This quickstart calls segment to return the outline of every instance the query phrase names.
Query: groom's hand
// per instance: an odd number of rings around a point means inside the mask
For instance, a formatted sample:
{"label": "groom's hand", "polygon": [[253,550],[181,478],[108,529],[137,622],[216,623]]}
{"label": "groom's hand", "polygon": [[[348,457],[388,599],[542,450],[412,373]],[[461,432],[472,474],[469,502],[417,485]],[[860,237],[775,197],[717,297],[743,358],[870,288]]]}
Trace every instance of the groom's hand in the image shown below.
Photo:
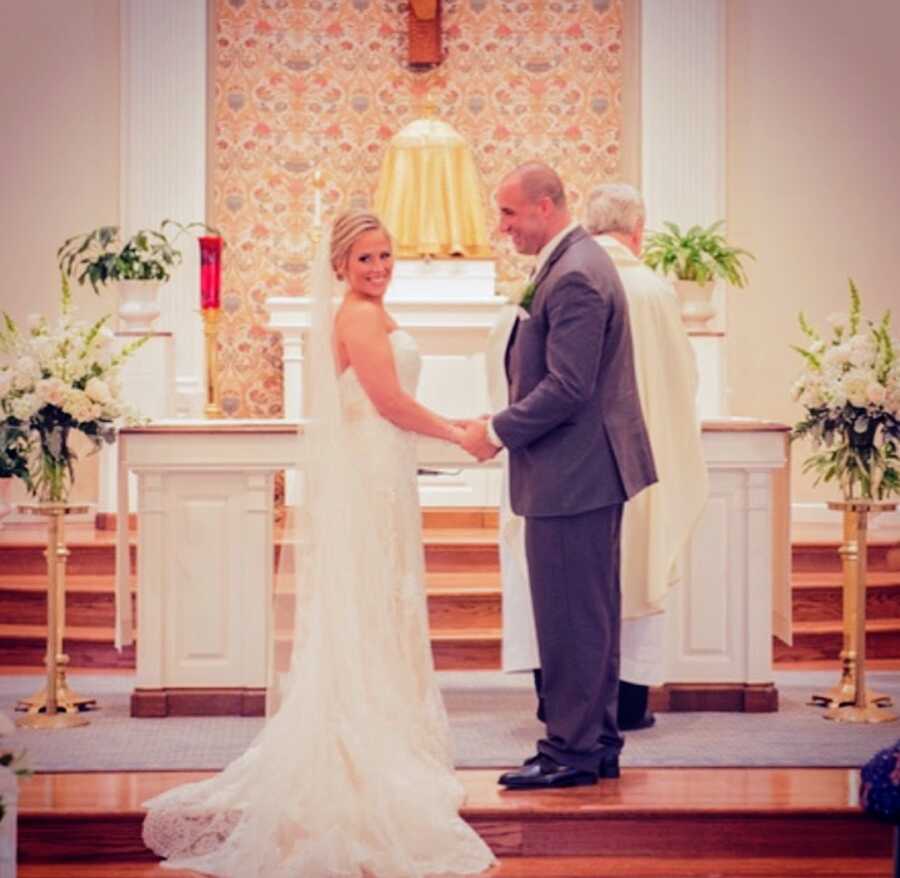
{"label": "groom's hand", "polygon": [[466,425],[460,445],[481,463],[494,457],[500,449],[488,439],[485,419],[471,421]]}

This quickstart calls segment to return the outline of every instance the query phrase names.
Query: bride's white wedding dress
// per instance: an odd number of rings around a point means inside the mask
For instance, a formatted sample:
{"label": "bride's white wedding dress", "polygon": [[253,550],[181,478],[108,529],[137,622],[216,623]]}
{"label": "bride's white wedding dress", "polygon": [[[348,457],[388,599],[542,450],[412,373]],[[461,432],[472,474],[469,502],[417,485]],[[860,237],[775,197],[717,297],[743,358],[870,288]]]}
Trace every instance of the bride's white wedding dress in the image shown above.
{"label": "bride's white wedding dress", "polygon": [[[338,378],[341,429],[334,435],[353,471],[338,508],[320,510],[316,495],[312,497],[312,517],[321,512],[328,526],[319,528],[317,562],[300,577],[297,638],[290,675],[279,709],[244,755],[212,779],[174,789],[148,802],[143,838],[150,848],[168,859],[167,865],[233,878],[417,878],[435,875],[469,875],[484,871],[494,860],[482,839],[457,815],[464,793],[453,772],[448,722],[434,674],[428,636],[420,510],[417,491],[415,437],[380,417],[351,368]],[[396,330],[389,336],[401,385],[412,394],[418,381],[420,358],[412,337]]]}

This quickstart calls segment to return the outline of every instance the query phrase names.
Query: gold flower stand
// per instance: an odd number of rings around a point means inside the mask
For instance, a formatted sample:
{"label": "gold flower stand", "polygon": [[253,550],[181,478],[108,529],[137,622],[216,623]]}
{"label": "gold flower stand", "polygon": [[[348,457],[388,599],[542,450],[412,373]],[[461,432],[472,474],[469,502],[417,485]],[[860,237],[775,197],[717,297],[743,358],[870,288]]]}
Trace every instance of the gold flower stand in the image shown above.
{"label": "gold flower stand", "polygon": [[46,685],[41,691],[17,704],[15,709],[26,711],[26,715],[17,720],[17,725],[26,728],[45,729],[62,728],[86,725],[90,722],[79,713],[96,705],[95,700],[79,697],[68,686],[65,670],[68,660],[63,643],[65,624],[65,567],[70,553],[65,544],[64,522],[66,514],[88,511],[88,506],[61,503],[20,504],[20,511],[48,517],[48,545],[45,552],[48,574],[47,601],[47,649],[45,659],[47,671]]}
{"label": "gold flower stand", "polygon": [[866,610],[867,548],[868,520],[879,513],[896,509],[896,503],[864,500],[830,501],[827,507],[843,512],[843,538],[840,550],[843,572],[843,616],[844,638],[841,654],[842,672],[840,682],[828,692],[813,694],[811,703],[827,707],[824,718],[835,721],[858,723],[876,723],[894,721],[898,716],[886,709],[892,702],[887,695],[867,691],[865,680],[865,663],[866,643],[865,632]]}

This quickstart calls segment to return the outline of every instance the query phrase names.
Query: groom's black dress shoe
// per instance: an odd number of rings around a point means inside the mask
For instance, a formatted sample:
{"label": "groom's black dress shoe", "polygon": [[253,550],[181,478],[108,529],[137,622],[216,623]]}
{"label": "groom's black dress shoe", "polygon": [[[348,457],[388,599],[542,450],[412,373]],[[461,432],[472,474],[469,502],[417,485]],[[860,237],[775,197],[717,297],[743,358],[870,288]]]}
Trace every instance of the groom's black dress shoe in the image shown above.
{"label": "groom's black dress shoe", "polygon": [[620,731],[634,731],[646,729],[654,726],[656,722],[655,715],[648,711],[639,719],[619,722],[619,727]]}
{"label": "groom's black dress shoe", "polygon": [[598,777],[609,778],[619,777],[618,756],[605,757],[600,763],[597,774],[558,764],[548,757],[541,755],[527,760],[521,768],[502,774],[498,782],[509,789],[551,789],[596,784]]}

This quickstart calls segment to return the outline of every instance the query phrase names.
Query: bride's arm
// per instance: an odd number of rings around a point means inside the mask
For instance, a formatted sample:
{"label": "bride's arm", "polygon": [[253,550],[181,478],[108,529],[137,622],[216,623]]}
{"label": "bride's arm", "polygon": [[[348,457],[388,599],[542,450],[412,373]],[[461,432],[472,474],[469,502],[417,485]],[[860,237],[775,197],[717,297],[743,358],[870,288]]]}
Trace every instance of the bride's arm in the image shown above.
{"label": "bride's arm", "polygon": [[346,313],[336,328],[337,342],[344,350],[363,388],[380,415],[401,429],[441,439],[458,444],[464,430],[419,403],[401,387],[396,371],[393,352],[380,310],[366,303],[361,303]]}

